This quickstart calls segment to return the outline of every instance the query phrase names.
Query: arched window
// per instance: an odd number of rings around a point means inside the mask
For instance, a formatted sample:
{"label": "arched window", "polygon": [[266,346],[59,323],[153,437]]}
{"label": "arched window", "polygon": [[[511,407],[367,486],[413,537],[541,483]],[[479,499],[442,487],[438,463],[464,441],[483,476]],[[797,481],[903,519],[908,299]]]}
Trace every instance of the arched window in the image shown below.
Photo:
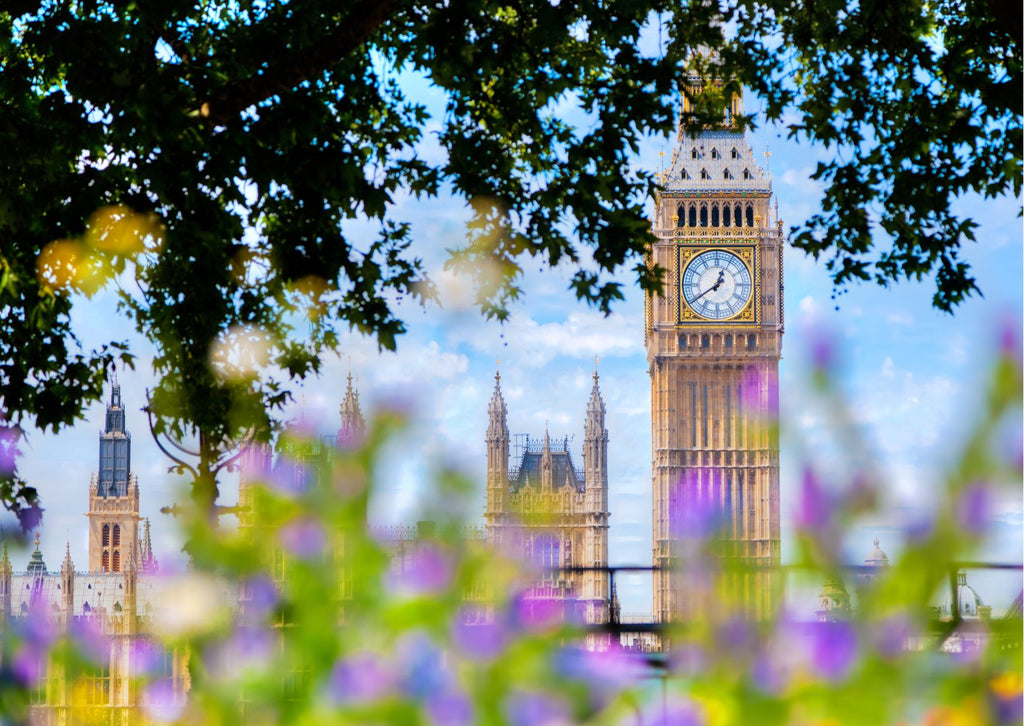
{"label": "arched window", "polygon": [[101,568],[103,572],[109,572],[109,551],[103,550],[101,558]]}
{"label": "arched window", "polygon": [[117,523],[113,526],[112,547],[120,547],[120,527]]}
{"label": "arched window", "polygon": [[710,176],[706,169],[701,169],[700,176],[701,180],[706,180],[710,179]]}
{"label": "arched window", "polygon": [[725,169],[723,173],[723,179],[728,180],[732,179],[733,178],[731,172],[727,169]]}
{"label": "arched window", "polygon": [[112,558],[112,572],[120,572],[120,554],[119,550],[114,550]]}
{"label": "arched window", "polygon": [[676,211],[676,224],[680,227],[684,225],[684,218],[685,212],[684,208],[680,204]]}
{"label": "arched window", "polygon": [[749,180],[753,177],[752,176],[750,172],[746,167],[743,171],[743,179],[745,180]]}
{"label": "arched window", "polygon": [[688,225],[691,227],[697,227],[697,211],[695,205],[691,204],[688,209]]}
{"label": "arched window", "polygon": [[714,159],[719,159],[720,155],[716,148],[712,148],[711,153],[711,158]]}
{"label": "arched window", "polygon": [[698,157],[698,153],[696,148],[691,149],[691,158],[693,159],[697,159]]}
{"label": "arched window", "polygon": [[561,566],[559,555],[559,541],[554,535],[539,535],[534,542],[533,557],[534,563],[537,567],[547,570],[555,569]]}
{"label": "arched window", "polygon": [[700,209],[700,227],[708,227],[708,209],[706,204],[701,204]]}
{"label": "arched window", "polygon": [[730,334],[726,334],[724,340],[725,348],[730,349],[733,347],[733,336]]}
{"label": "arched window", "polygon": [[731,158],[734,159],[738,159],[740,155],[739,154],[736,148],[731,149]]}
{"label": "arched window", "polygon": [[702,335],[701,342],[701,348],[710,348],[710,339],[709,335],[705,334],[706,335]]}
{"label": "arched window", "polygon": [[102,542],[101,546],[105,547],[110,545],[110,524],[104,524],[102,528]]}
{"label": "arched window", "polygon": [[711,210],[711,226],[716,227],[720,226],[720,212],[718,204],[713,204]]}
{"label": "arched window", "polygon": [[747,337],[747,348],[752,349],[756,348],[756,334],[749,334]]}
{"label": "arched window", "polygon": [[753,207],[751,203],[746,206],[746,226],[750,227],[754,227],[754,216]]}
{"label": "arched window", "polygon": [[681,178],[685,180],[690,178],[688,173],[684,168],[681,172]]}
{"label": "arched window", "polygon": [[737,226],[743,226],[742,219],[742,210],[741,205],[737,203],[734,210],[734,224]]}
{"label": "arched window", "polygon": [[725,205],[723,209],[723,226],[727,227],[731,226],[731,205]]}

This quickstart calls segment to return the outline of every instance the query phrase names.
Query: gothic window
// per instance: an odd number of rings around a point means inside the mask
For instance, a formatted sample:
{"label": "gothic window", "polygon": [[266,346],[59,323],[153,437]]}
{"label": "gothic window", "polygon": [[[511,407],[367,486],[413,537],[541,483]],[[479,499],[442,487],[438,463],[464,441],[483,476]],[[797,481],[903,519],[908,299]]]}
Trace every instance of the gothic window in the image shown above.
{"label": "gothic window", "polygon": [[120,572],[120,550],[114,550],[112,558],[112,566],[111,568],[113,572]]}
{"label": "gothic window", "polygon": [[688,172],[684,169],[683,169],[680,174],[681,178],[685,180],[690,178]]}
{"label": "gothic window", "polygon": [[749,334],[747,337],[747,348],[752,349],[756,348],[756,334]]}
{"label": "gothic window", "polygon": [[698,157],[698,153],[696,148],[691,149],[691,158],[693,159],[697,159]]}
{"label": "gothic window", "polygon": [[742,210],[741,205],[737,203],[734,210],[734,224],[737,226],[743,226],[742,219]]}
{"label": "gothic window", "polygon": [[733,178],[731,172],[727,169],[725,169],[723,173],[723,179],[728,180],[732,179]]}
{"label": "gothic window", "polygon": [[718,204],[713,204],[711,211],[711,226],[718,227],[720,224],[719,212],[720,212]]}
{"label": "gothic window", "polygon": [[676,211],[676,224],[680,227],[684,225],[684,209],[680,204]]}
{"label": "gothic window", "polygon": [[695,205],[690,204],[688,211],[688,225],[691,227],[697,227],[697,211]]}
{"label": "gothic window", "polygon": [[754,227],[754,215],[753,208],[752,204],[747,204],[746,209],[746,226],[750,227]]}
{"label": "gothic window", "polygon": [[724,344],[725,348],[733,348],[733,336],[730,334],[726,334],[724,340]]}
{"label": "gothic window", "polygon": [[738,159],[740,156],[736,148],[731,149],[731,158],[734,159]]}
{"label": "gothic window", "polygon": [[708,227],[708,208],[706,204],[702,204],[700,207],[700,227]]}
{"label": "gothic window", "polygon": [[731,213],[732,209],[730,205],[725,205],[723,209],[723,226],[727,227],[731,226]]}
{"label": "gothic window", "polygon": [[120,526],[116,524],[113,527],[112,546],[116,547],[120,547]]}
{"label": "gothic window", "polygon": [[709,335],[705,334],[706,335],[702,335],[701,342],[701,348],[710,348],[710,339]]}
{"label": "gothic window", "polygon": [[[554,535],[539,535],[534,542],[533,558],[534,564],[539,568],[546,570],[552,570],[560,567],[559,552],[559,541]],[[557,573],[551,573],[552,578]]]}
{"label": "gothic window", "polygon": [[102,542],[101,546],[109,546],[110,542],[110,524],[104,524],[102,528]]}
{"label": "gothic window", "polygon": [[681,349],[687,347],[687,335],[678,335],[678,347]]}
{"label": "gothic window", "polygon": [[711,158],[714,159],[719,159],[720,155],[716,148],[712,148],[711,153]]}
{"label": "gothic window", "polygon": [[710,176],[707,170],[702,168],[700,175],[701,180],[706,180],[710,179]]}
{"label": "gothic window", "polygon": [[752,179],[752,176],[749,170],[750,169],[745,168],[743,171],[743,178],[744,180],[748,180]]}
{"label": "gothic window", "polygon": [[101,568],[103,572],[109,572],[109,552],[105,550],[102,552],[101,563]]}

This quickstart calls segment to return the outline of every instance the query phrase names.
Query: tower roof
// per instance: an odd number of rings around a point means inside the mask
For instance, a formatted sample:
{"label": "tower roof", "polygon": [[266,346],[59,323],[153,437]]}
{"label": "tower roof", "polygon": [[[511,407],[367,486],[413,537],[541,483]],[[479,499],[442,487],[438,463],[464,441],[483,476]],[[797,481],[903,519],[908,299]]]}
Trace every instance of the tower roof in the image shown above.
{"label": "tower roof", "polygon": [[770,194],[770,181],[754,157],[754,153],[743,133],[731,130],[705,130],[692,137],[681,127],[671,164],[663,180],[664,190],[668,192],[729,192],[763,194]]}
{"label": "tower roof", "polygon": [[28,573],[35,575],[41,575],[46,574],[47,570],[42,554],[39,548],[39,536],[37,532],[35,539],[35,549],[31,555],[28,565],[26,569]]}
{"label": "tower roof", "polygon": [[880,542],[876,536],[873,541],[873,549],[865,560],[865,565],[876,567],[889,567],[889,561],[885,552],[881,550],[879,546]]}

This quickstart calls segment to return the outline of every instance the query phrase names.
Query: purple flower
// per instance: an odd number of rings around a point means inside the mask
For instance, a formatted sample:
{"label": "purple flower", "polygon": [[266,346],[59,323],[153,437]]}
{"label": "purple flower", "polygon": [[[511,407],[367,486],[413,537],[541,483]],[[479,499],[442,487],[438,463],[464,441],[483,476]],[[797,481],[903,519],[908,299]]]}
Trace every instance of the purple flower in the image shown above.
{"label": "purple flower", "polygon": [[[14,426],[0,425],[0,476],[9,476],[13,474],[16,469],[17,458],[20,453],[17,444],[21,434],[21,428]],[[0,415],[0,422],[3,421],[2,415]]]}
{"label": "purple flower", "polygon": [[731,617],[719,625],[717,629],[714,642],[729,654],[735,656],[745,657],[755,652],[758,646],[758,640],[756,631],[750,622],[738,617]]}
{"label": "purple flower", "polygon": [[253,620],[260,620],[265,618],[275,610],[279,600],[279,594],[276,586],[270,578],[262,576],[258,576],[250,579],[243,584],[243,591],[247,596],[245,600],[246,615]]}
{"label": "purple flower", "polygon": [[451,554],[431,542],[421,542],[415,551],[403,558],[395,558],[393,570],[397,570],[392,576],[395,586],[400,590],[412,595],[424,595],[442,592],[450,586],[454,570]]}
{"label": "purple flower", "polygon": [[671,672],[682,677],[692,677],[704,672],[708,664],[708,658],[704,649],[699,645],[687,642],[674,643],[668,654]]}
{"label": "purple flower", "polygon": [[15,652],[11,664],[11,668],[16,680],[24,686],[33,687],[45,676],[45,665],[48,659],[47,650],[35,644],[26,642],[21,644]]}
{"label": "purple flower", "polygon": [[964,531],[973,535],[983,535],[990,520],[991,502],[991,497],[988,487],[982,483],[974,483],[963,490],[957,499],[956,508],[956,516],[958,524]]}
{"label": "purple flower", "polygon": [[269,668],[275,651],[276,635],[262,628],[256,628],[249,626],[241,626],[234,630],[227,639],[216,644],[206,651],[204,659],[211,674],[216,678],[229,679],[239,676],[243,670],[261,670]]}
{"label": "purple flower", "polygon": [[162,647],[151,641],[140,637],[132,640],[129,649],[133,671],[141,675],[148,675],[157,671],[164,656],[164,651]]}
{"label": "purple flower", "polygon": [[754,659],[750,672],[750,679],[755,688],[763,693],[770,695],[778,695],[784,690],[789,679],[790,673],[786,663],[781,663],[769,653],[762,653]]}
{"label": "purple flower", "polygon": [[567,621],[567,601],[562,598],[527,595],[521,595],[513,599],[511,615],[514,623],[528,630],[536,631],[554,628]]}
{"label": "purple flower", "polygon": [[505,704],[506,720],[513,726],[558,726],[571,723],[568,705],[563,699],[549,694],[520,692],[510,695]]}
{"label": "purple flower", "polygon": [[356,705],[365,704],[379,699],[394,689],[395,677],[391,665],[383,661],[379,654],[367,651],[361,651],[340,659],[335,665],[329,678],[327,695],[335,704],[351,704]]}
{"label": "purple flower", "polygon": [[509,641],[508,627],[502,622],[486,621],[472,616],[473,611],[463,611],[456,619],[452,626],[451,633],[453,642],[462,654],[469,659],[475,661],[488,661],[493,659],[503,652]]}
{"label": "purple flower", "polygon": [[430,721],[438,726],[468,726],[474,722],[474,713],[472,704],[463,694],[454,692],[436,694],[428,698],[426,702],[427,711]]}
{"label": "purple flower", "polygon": [[810,357],[813,370],[816,375],[827,375],[833,371],[837,360],[835,342],[831,334],[818,329],[811,334]]}
{"label": "purple flower", "polygon": [[322,525],[310,516],[296,519],[281,527],[278,533],[278,538],[285,550],[298,558],[309,559],[321,556],[325,550],[326,537]]}
{"label": "purple flower", "polygon": [[875,649],[882,658],[889,660],[897,659],[908,650],[909,641],[917,634],[912,619],[904,615],[894,615],[879,621],[870,626],[869,631]]}
{"label": "purple flower", "polygon": [[103,632],[101,623],[91,618],[74,620],[71,631],[72,640],[83,655],[95,663],[104,664],[110,656],[110,642]]}
{"label": "purple flower", "polygon": [[44,510],[36,504],[32,504],[28,506],[20,507],[14,511],[16,517],[23,532],[27,533],[39,527],[43,517]]}
{"label": "purple flower", "polygon": [[591,686],[592,692],[604,695],[611,695],[640,681],[648,675],[646,663],[639,655],[627,651],[617,644],[613,642],[607,650],[595,651],[572,648],[564,648],[556,654],[555,670],[572,679],[581,681]]}
{"label": "purple flower", "polygon": [[851,623],[844,621],[827,623],[815,623],[811,635],[811,662],[817,673],[826,680],[833,682],[841,680],[847,675],[855,664],[858,657],[857,631]]}
{"label": "purple flower", "polygon": [[405,693],[417,700],[424,700],[427,696],[447,691],[450,687],[451,676],[443,664],[443,654],[431,640],[420,632],[403,639],[397,649],[404,671],[399,679],[398,686]]}
{"label": "purple flower", "polygon": [[149,718],[157,722],[166,723],[178,721],[185,711],[185,698],[175,693],[173,682],[167,679],[163,679],[147,685],[143,693],[142,704],[143,710]]}
{"label": "purple flower", "polygon": [[674,539],[701,542],[712,536],[720,523],[722,512],[718,504],[716,485],[721,488],[721,473],[713,469],[701,468],[686,471],[671,493],[669,502],[670,530]]}
{"label": "purple flower", "polygon": [[701,710],[691,701],[677,698],[664,705],[660,700],[651,704],[646,710],[649,715],[641,722],[655,726],[701,726],[705,723]]}
{"label": "purple flower", "polygon": [[816,475],[809,467],[805,467],[802,478],[800,494],[795,520],[797,528],[807,533],[818,534],[826,534],[831,532],[833,519],[831,498],[821,485]]}

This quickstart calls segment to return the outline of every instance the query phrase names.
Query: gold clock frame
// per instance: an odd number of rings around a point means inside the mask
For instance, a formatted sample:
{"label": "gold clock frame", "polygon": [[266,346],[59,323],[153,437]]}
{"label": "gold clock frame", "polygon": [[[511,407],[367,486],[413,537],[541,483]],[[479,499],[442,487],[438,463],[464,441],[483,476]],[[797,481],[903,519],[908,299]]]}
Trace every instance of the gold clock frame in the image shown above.
{"label": "gold clock frame", "polygon": [[[760,276],[756,274],[758,267],[758,248],[756,244],[677,245],[677,265],[674,288],[677,325],[703,325],[707,326],[730,325],[756,325],[760,319]],[[729,252],[737,256],[746,267],[751,279],[752,287],[750,298],[745,306],[733,316],[719,320],[704,317],[697,313],[686,303],[682,288],[682,277],[687,267],[695,256],[709,251],[718,251]]]}

